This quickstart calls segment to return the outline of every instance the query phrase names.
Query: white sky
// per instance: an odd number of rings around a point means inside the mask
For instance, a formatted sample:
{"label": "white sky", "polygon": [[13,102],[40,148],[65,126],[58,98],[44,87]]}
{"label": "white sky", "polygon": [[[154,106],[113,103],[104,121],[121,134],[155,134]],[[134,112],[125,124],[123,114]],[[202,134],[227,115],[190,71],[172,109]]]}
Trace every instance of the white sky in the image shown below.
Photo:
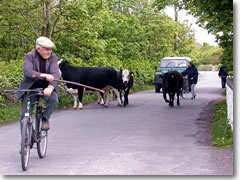
{"label": "white sky", "polygon": [[[190,25],[191,24],[192,24],[192,28],[191,28],[195,33],[195,35],[196,41],[202,44],[205,42],[211,45],[218,46],[216,42],[214,41],[216,40],[214,35],[208,34],[208,31],[200,27],[196,24],[196,18],[195,18],[191,15],[187,15],[187,11],[185,10],[180,10],[178,16],[179,20],[181,23],[185,20],[188,20]],[[173,6],[168,6],[170,7],[165,8],[164,12],[169,16],[173,18],[174,20],[174,10]]]}

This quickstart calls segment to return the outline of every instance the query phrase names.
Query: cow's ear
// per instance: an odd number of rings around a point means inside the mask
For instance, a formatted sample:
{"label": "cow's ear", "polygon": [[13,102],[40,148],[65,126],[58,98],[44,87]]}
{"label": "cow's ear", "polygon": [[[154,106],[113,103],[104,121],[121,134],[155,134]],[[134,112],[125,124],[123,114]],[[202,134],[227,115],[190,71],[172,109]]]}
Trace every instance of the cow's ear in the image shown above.
{"label": "cow's ear", "polygon": [[64,64],[68,64],[68,61],[64,60],[63,63]]}
{"label": "cow's ear", "polygon": [[130,72],[130,76],[134,76],[134,73],[132,72]]}
{"label": "cow's ear", "polygon": [[59,59],[61,60],[58,60],[58,65],[62,63],[63,61],[63,59]]}

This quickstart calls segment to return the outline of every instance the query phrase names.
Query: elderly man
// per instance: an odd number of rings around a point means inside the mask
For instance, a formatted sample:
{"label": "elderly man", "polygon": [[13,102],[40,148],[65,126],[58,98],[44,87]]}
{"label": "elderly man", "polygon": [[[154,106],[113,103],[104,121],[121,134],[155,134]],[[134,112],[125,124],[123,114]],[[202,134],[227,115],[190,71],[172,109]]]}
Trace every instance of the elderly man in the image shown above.
{"label": "elderly man", "polygon": [[[40,36],[36,41],[36,49],[30,52],[26,55],[23,67],[24,77],[20,85],[20,88],[23,89],[44,88],[44,94],[40,97],[46,101],[46,108],[43,115],[42,124],[42,130],[48,130],[50,125],[49,124],[49,120],[52,113],[56,107],[58,100],[58,89],[57,82],[52,80],[57,79],[57,81],[60,77],[58,68],[57,57],[51,50],[55,47],[52,41],[46,37]],[[26,103],[24,102],[24,98],[23,93],[18,94],[18,99],[22,98],[21,111],[21,119],[23,118],[26,108]],[[45,77],[46,80],[38,80],[33,77]],[[32,112],[33,110],[33,105],[29,111]],[[35,97],[30,100],[34,101]]]}

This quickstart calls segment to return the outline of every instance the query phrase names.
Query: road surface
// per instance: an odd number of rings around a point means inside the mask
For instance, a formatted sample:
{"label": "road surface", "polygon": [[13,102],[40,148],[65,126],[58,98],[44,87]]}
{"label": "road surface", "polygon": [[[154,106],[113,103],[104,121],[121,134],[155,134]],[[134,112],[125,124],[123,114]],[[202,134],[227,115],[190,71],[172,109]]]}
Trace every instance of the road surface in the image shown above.
{"label": "road surface", "polygon": [[101,106],[94,103],[85,105],[83,110],[79,111],[70,109],[56,112],[52,115],[47,158],[39,159],[36,150],[32,149],[29,168],[25,173],[21,169],[19,150],[20,144],[20,136],[19,123],[15,123],[8,125],[0,126],[0,174],[5,175],[233,175],[233,153],[231,149],[226,149],[220,150],[211,146],[208,118],[212,111],[212,107],[216,104],[217,100],[221,99],[223,91],[220,86],[220,80],[217,75],[217,72],[201,72],[196,89],[197,96],[195,100],[191,100],[191,95],[189,94],[183,99],[181,99],[181,106],[170,108],[164,101],[161,93],[155,93],[153,90],[140,92],[129,96],[129,107],[117,107],[117,101],[112,101],[109,108],[105,109]]}

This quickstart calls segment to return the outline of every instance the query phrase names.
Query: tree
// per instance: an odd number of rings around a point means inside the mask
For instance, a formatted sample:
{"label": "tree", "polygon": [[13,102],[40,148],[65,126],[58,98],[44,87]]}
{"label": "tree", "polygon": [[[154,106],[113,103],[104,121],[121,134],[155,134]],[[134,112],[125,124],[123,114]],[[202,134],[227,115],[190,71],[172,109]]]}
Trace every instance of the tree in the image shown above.
{"label": "tree", "polygon": [[205,28],[211,33],[215,34],[219,45],[223,48],[223,54],[221,58],[222,63],[226,65],[228,69],[229,70],[233,70],[233,1],[231,0],[217,0],[219,1],[211,0],[183,0],[186,9],[189,9],[194,16],[198,18],[198,22],[200,26]]}
{"label": "tree", "polygon": [[60,37],[54,37],[63,30],[71,28],[71,24],[66,24],[65,22],[68,17],[68,13],[72,8],[72,6],[76,0],[67,1],[65,0],[34,0],[30,1],[20,0],[14,0],[10,1],[6,0],[2,0],[0,6],[0,18],[1,32],[2,36],[0,36],[0,49],[1,57],[8,60],[13,59],[17,59],[27,53],[22,50],[30,50],[34,47],[34,43],[36,39],[40,36],[45,36],[51,38],[55,40]]}
{"label": "tree", "polygon": [[220,57],[222,54],[222,49],[208,44],[209,43],[204,43],[200,50],[200,53],[199,60],[201,64],[206,65],[212,64],[215,65],[219,65],[220,61]]}
{"label": "tree", "polygon": [[[182,1],[180,0],[155,0],[153,4],[154,6],[158,8],[158,10],[162,10],[163,9],[167,6],[173,6],[174,8],[174,13],[175,13],[174,17],[175,17],[174,19],[177,23],[178,21],[178,13],[182,8],[183,4],[182,6]],[[175,51],[178,51],[178,45],[177,41],[178,39],[178,35],[177,32],[174,36],[175,42],[176,40],[174,47]]]}

